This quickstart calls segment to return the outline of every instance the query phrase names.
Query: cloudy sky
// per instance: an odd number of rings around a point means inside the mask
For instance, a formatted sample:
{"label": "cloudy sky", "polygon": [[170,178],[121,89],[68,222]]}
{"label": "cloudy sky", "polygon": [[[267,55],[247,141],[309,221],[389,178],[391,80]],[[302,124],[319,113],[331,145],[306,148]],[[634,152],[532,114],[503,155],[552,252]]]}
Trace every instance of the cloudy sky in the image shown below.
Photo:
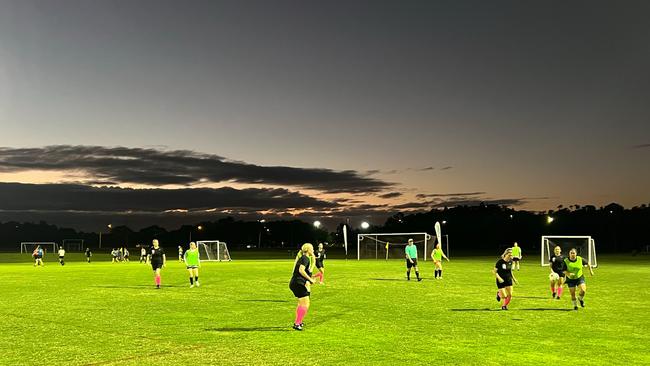
{"label": "cloudy sky", "polygon": [[650,13],[650,2],[544,1],[326,1],[58,1],[1,0],[0,5],[0,221],[45,219],[62,224],[91,228],[107,221],[141,225],[160,222],[170,225],[223,215],[329,217],[332,222],[344,217],[382,221],[388,213],[460,204],[501,203],[520,209],[547,210],[559,205],[620,203],[627,207],[650,202]]}

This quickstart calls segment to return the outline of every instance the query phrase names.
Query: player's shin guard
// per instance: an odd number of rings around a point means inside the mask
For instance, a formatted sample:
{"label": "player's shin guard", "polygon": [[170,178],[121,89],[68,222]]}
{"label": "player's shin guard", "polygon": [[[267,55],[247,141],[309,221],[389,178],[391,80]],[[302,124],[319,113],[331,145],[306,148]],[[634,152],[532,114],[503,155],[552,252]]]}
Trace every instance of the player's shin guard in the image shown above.
{"label": "player's shin guard", "polygon": [[560,297],[562,296],[563,291],[563,287],[561,286],[559,286],[557,290],[557,296]]}
{"label": "player's shin guard", "polygon": [[504,305],[507,306],[508,306],[511,301],[512,297],[513,296],[509,295],[505,298]]}
{"label": "player's shin guard", "polygon": [[191,286],[194,282],[194,279],[191,275],[189,278],[189,279]]}
{"label": "player's shin guard", "polygon": [[409,281],[410,279],[410,271],[408,271],[406,272],[407,278]]}
{"label": "player's shin guard", "polygon": [[157,275],[156,277],[155,275],[155,282],[157,286],[160,286],[161,284],[161,276]]}
{"label": "player's shin guard", "polygon": [[419,279],[420,278],[419,273],[419,271],[414,272],[416,273],[416,277]]}
{"label": "player's shin guard", "polygon": [[298,305],[297,309],[296,310],[296,316],[294,324],[296,324],[297,325],[302,323],[305,316],[307,314],[308,308],[304,306]]}

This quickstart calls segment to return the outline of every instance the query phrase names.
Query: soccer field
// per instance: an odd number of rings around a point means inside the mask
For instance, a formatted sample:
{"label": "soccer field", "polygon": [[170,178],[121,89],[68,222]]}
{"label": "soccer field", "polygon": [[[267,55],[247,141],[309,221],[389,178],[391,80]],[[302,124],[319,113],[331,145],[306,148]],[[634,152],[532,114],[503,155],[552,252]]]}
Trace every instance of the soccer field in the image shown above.
{"label": "soccer field", "polygon": [[432,262],[420,262],[423,282],[406,281],[403,260],[382,261],[326,260],[326,284],[312,288],[312,304],[302,332],[292,330],[296,301],[287,286],[294,263],[290,260],[237,260],[227,263],[203,263],[200,276],[201,287],[190,289],[184,266],[173,259],[163,271],[163,289],[155,290],[150,266],[137,263],[80,262],[81,256],[71,256],[63,268],[50,255],[44,267],[35,268],[28,263],[0,263],[0,365],[193,365],[215,364],[254,365],[296,365],[539,364],[650,364],[647,346],[650,342],[650,259],[641,257],[601,256],[594,278],[587,275],[586,308],[573,311],[568,289],[561,300],[552,300],[547,282],[548,268],[541,268],[537,259],[529,258],[515,275],[519,280],[509,311],[502,311],[495,299],[496,288],[491,270],[496,258],[454,258],[445,265],[444,280],[434,280]]}

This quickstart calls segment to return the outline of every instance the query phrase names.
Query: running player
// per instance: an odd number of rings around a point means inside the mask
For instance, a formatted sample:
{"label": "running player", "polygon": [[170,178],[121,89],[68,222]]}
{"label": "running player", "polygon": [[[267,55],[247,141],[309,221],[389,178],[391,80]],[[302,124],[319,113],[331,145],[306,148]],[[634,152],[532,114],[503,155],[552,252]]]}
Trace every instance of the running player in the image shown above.
{"label": "running player", "polygon": [[118,253],[119,253],[117,249],[115,248],[113,248],[111,252],[112,258],[112,263],[115,263],[119,261],[118,258]]}
{"label": "running player", "polygon": [[33,252],[33,256],[35,261],[34,266],[41,265],[39,266],[44,266],[43,259],[42,261],[43,255],[44,253],[42,247],[41,249],[40,245],[36,247]]}
{"label": "running player", "polygon": [[129,256],[130,254],[127,248],[125,247],[123,251],[123,257],[125,262],[129,262]]}
{"label": "running player", "polygon": [[566,282],[571,294],[572,302],[574,306],[574,310],[578,310],[576,299],[576,287],[580,287],[580,291],[578,297],[581,307],[585,307],[584,301],[584,297],[586,293],[586,284],[583,272],[583,266],[587,266],[592,277],[594,274],[592,266],[583,258],[577,255],[576,249],[572,248],[569,252],[569,257],[564,259],[565,267],[565,273],[567,277]]}
{"label": "running player", "polygon": [[422,280],[419,275],[419,272],[417,264],[417,248],[414,244],[412,239],[408,239],[408,243],[405,249],[406,262],[407,270],[406,272],[407,276],[407,280],[411,280],[410,279],[411,268],[414,267],[416,275],[418,281]]}
{"label": "running player", "polygon": [[513,269],[515,266],[518,272],[520,269],[520,261],[522,258],[522,251],[517,242],[515,242],[513,247],[512,248],[512,253]]}
{"label": "running player", "polygon": [[90,263],[91,259],[92,253],[89,248],[86,248],[85,253],[85,255],[87,259],[87,263]]}
{"label": "running player", "polygon": [[190,247],[184,254],[184,261],[189,274],[190,288],[193,288],[195,286],[200,287],[199,277],[200,255],[195,242],[190,242]]}
{"label": "running player", "polygon": [[150,253],[149,257],[149,261],[151,264],[154,273],[154,277],[157,289],[161,289],[161,268],[166,265],[166,256],[163,249],[159,246],[159,242],[156,238],[152,242],[153,246]]}
{"label": "running player", "polygon": [[496,278],[496,283],[498,290],[496,297],[497,301],[501,301],[502,306],[502,310],[508,310],[508,306],[512,299],[513,287],[513,280],[517,285],[518,283],[512,272],[512,249],[508,248],[504,252],[501,257],[496,263],[493,272]]}
{"label": "running player", "polygon": [[319,278],[319,284],[323,284],[324,278],[324,263],[323,263],[326,258],[326,254],[322,243],[319,243],[318,248],[316,255],[315,265],[319,272],[314,276]]}
{"label": "running player", "polygon": [[301,248],[301,254],[303,255],[298,256],[295,262],[293,273],[289,286],[294,295],[298,300],[298,304],[296,310],[296,316],[293,327],[294,330],[302,331],[304,326],[303,320],[308,311],[310,304],[310,291],[311,285],[315,280],[312,276],[310,269],[311,262],[310,258],[314,256],[314,252],[313,245],[309,243],[305,243]]}
{"label": "running player", "polygon": [[442,279],[442,258],[446,259],[449,263],[449,260],[442,250],[441,248],[441,244],[437,243],[434,249],[431,254],[431,257],[434,262],[435,267],[434,272],[434,278],[438,279]]}
{"label": "running player", "polygon": [[553,298],[559,300],[563,292],[563,286],[566,280],[566,276],[564,272],[567,269],[564,262],[565,256],[561,254],[561,249],[558,245],[554,249],[554,254],[549,258],[550,268],[551,274],[557,274],[557,279],[551,278],[550,281],[550,286]]}
{"label": "running player", "polygon": [[147,261],[147,252],[144,246],[141,246],[141,250],[140,263],[144,262],[146,265]]}
{"label": "running player", "polygon": [[179,262],[183,262],[183,257],[184,251],[182,247],[182,246],[179,245],[178,248],[178,254]]}
{"label": "running player", "polygon": [[58,251],[59,261],[59,263],[63,266],[65,265],[65,261],[64,259],[65,255],[65,251],[63,247],[60,247]]}

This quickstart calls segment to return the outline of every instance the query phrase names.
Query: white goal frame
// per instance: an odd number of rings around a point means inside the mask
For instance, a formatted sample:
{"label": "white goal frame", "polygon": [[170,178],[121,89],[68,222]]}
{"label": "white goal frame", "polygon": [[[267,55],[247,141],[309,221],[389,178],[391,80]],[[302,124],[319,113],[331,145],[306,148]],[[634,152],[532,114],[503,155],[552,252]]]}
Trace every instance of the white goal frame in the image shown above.
{"label": "white goal frame", "polygon": [[[51,245],[53,249],[51,253],[56,253],[58,250],[59,245],[55,242],[22,242],[21,241],[20,246],[21,253],[32,253],[33,251],[33,247],[39,246],[43,247],[47,245]],[[32,248],[30,250],[28,246]]]}
{"label": "white goal frame", "polygon": [[[588,262],[593,268],[598,266],[596,254],[595,241],[591,236],[572,236],[554,235],[549,236],[541,236],[541,266],[549,266],[548,260],[550,259],[551,250],[548,239],[582,239],[587,240],[588,252],[586,258]],[[566,251],[571,248],[562,248]],[[568,253],[564,254],[568,256]]]}
{"label": "white goal frame", "polygon": [[[225,252],[228,258],[228,262],[232,260],[226,242],[217,240],[205,240],[201,241],[196,241],[197,248],[200,248],[200,246],[204,246],[206,249],[208,244],[216,244],[216,254],[217,254],[216,258],[210,258],[210,250],[205,250],[207,259],[199,259],[202,261],[222,261],[222,256]],[[224,253],[221,252],[221,243],[224,247]]]}
{"label": "white goal frame", "polygon": [[[374,237],[375,243],[382,242],[377,238],[380,236],[403,236],[423,236],[424,250],[422,253],[424,262],[427,260],[428,246],[428,241],[431,241],[435,236],[425,232],[416,232],[414,233],[366,233],[357,235],[357,260],[361,260],[360,255],[360,248],[361,240],[365,237]],[[383,257],[379,258],[378,254],[380,250],[377,244],[376,251],[377,255],[376,259],[384,259]]]}

